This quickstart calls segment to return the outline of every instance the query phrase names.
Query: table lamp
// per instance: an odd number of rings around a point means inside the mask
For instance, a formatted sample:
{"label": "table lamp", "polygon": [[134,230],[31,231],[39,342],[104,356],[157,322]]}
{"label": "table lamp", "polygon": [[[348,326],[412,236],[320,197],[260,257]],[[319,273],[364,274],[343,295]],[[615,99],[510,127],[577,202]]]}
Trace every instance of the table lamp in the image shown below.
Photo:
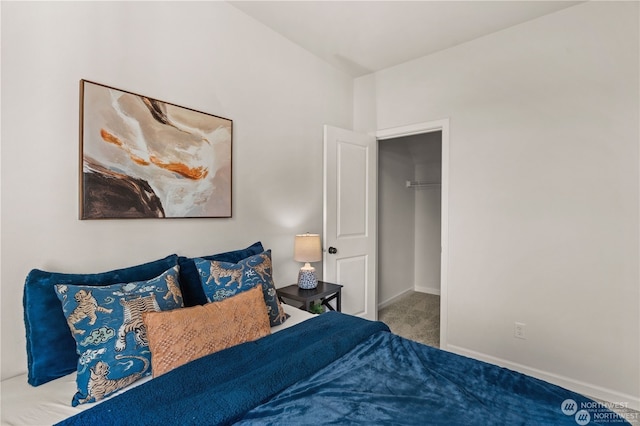
{"label": "table lamp", "polygon": [[294,247],[294,260],[300,262],[305,262],[305,265],[300,269],[298,277],[298,286],[303,289],[311,289],[316,288],[318,282],[314,267],[310,265],[310,262],[317,262],[322,260],[322,253],[320,237],[318,234],[300,234],[295,236]]}

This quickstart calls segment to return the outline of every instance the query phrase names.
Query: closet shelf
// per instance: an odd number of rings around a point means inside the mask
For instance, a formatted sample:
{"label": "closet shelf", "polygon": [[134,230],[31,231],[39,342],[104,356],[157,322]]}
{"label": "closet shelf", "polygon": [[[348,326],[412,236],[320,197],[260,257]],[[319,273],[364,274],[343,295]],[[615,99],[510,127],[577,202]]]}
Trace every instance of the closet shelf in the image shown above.
{"label": "closet shelf", "polygon": [[432,182],[412,181],[406,181],[406,187],[409,188],[437,188],[441,186],[441,184],[436,182]]}

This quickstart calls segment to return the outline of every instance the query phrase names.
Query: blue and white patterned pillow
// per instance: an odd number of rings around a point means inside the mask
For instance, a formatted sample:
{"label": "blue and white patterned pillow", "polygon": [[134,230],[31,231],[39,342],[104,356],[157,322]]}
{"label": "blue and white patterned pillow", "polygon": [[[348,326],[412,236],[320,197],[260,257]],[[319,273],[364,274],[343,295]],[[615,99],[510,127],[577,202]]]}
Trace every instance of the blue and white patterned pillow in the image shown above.
{"label": "blue and white patterned pillow", "polygon": [[251,256],[236,263],[208,260],[196,257],[194,260],[200,276],[204,292],[209,302],[220,301],[248,290],[258,285],[262,286],[264,299],[266,304],[271,326],[279,325],[285,322],[289,316],[282,307],[277,296],[272,276],[271,249],[258,254]]}
{"label": "blue and white patterned pillow", "polygon": [[73,407],[83,403],[95,402],[151,373],[150,363],[151,355],[149,350],[145,326],[142,319],[142,312],[171,310],[184,306],[178,279],[180,269],[177,265],[155,278],[145,281],[116,284],[98,287],[94,286],[58,284],[54,287],[57,296],[61,303],[67,323],[76,342],[76,350],[79,357],[77,367],[77,391],[72,400]]}

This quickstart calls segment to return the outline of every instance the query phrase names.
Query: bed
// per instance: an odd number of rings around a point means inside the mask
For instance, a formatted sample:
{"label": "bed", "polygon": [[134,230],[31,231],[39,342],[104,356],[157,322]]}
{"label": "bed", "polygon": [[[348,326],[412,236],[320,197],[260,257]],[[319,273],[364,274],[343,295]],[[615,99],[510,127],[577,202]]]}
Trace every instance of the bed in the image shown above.
{"label": "bed", "polygon": [[[270,275],[270,253],[257,244],[240,251],[193,259],[170,257],[137,268],[81,277],[35,271],[27,279],[25,290],[25,315],[29,361],[29,374],[2,381],[2,425],[94,425],[98,424],[141,425],[177,424],[184,425],[304,425],[308,424],[479,425],[525,425],[628,424],[624,419],[589,398],[540,380],[513,371],[414,342],[391,333],[386,324],[336,312],[313,315],[270,298],[274,293]],[[82,365],[87,338],[92,339],[91,353],[106,363],[108,359],[91,332],[83,335],[82,327],[107,328],[114,332],[99,335],[111,346],[127,345],[116,352],[111,374],[121,368],[134,370],[143,363],[149,375],[100,394],[90,378],[83,395],[81,377],[98,369],[98,363]],[[154,309],[142,313],[147,329],[144,344],[135,333],[122,335],[113,324],[118,305],[113,296],[139,288],[154,291]],[[51,336],[52,317],[57,317],[65,328],[60,330],[78,350],[60,366],[70,349]],[[77,316],[78,294],[93,293],[93,315]],[[60,345],[61,355],[40,361],[44,336]],[[179,283],[183,296],[171,292],[171,286],[157,287],[159,280],[162,285]],[[152,276],[163,270],[162,276],[131,283],[132,276]],[[37,327],[36,316],[47,318],[47,328]],[[191,351],[219,343],[204,355]],[[77,371],[65,373],[70,361],[77,365]],[[185,274],[198,270],[193,281]],[[125,355],[127,350],[143,351]],[[87,283],[101,287],[86,287]]]}
{"label": "bed", "polygon": [[[75,407],[71,406],[71,398],[76,390],[76,374],[72,373],[35,387],[28,384],[27,373],[1,381],[1,388],[2,408],[1,413],[2,425],[21,426],[31,425],[36,426],[55,424],[103,402],[99,402],[95,404],[82,404]],[[290,317],[284,324],[271,328],[273,334],[314,317],[314,315],[291,306],[284,304],[284,308]],[[115,394],[105,401],[112,399],[123,393],[152,380],[152,377],[146,377],[120,393]]]}

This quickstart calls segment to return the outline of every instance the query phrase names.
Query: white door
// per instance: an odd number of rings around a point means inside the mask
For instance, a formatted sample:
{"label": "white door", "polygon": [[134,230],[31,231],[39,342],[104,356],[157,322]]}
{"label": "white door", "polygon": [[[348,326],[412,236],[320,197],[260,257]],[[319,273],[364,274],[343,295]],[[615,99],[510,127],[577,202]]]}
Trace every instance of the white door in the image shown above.
{"label": "white door", "polygon": [[376,246],[377,172],[377,142],[375,137],[325,125],[324,130],[324,227],[323,242],[324,246],[323,273],[324,280],[342,285],[342,311],[369,319],[377,319]]}

